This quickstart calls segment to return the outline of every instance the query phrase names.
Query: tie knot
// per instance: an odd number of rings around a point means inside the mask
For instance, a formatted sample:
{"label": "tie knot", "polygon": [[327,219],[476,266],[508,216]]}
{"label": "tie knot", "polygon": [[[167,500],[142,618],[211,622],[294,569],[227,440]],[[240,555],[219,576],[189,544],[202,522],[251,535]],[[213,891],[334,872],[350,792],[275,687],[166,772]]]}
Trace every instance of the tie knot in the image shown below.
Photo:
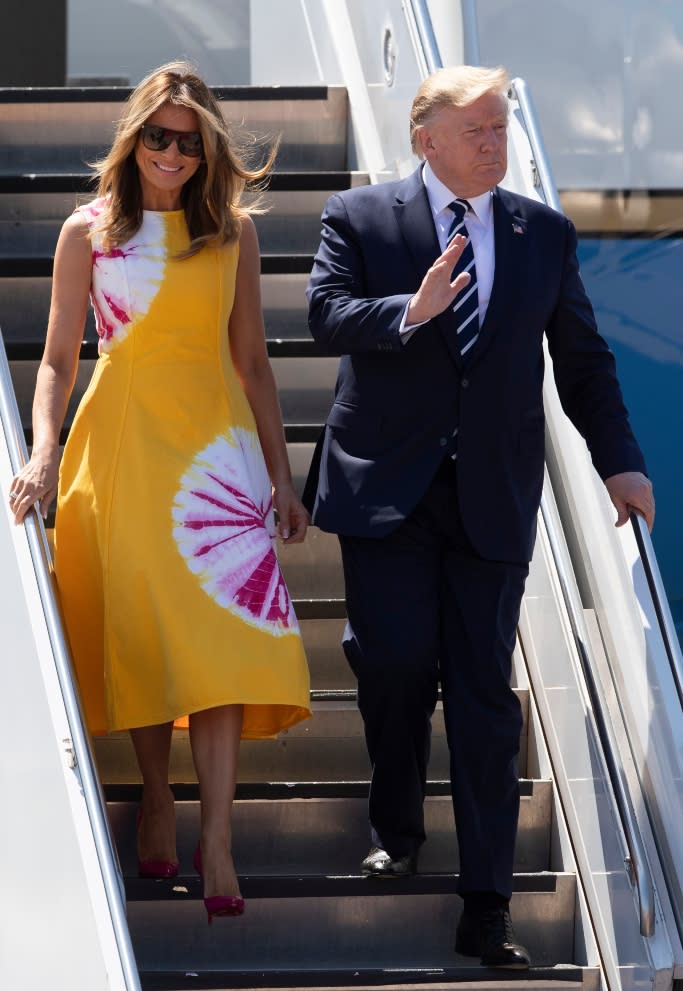
{"label": "tie knot", "polygon": [[453,213],[458,222],[462,222],[466,213],[470,209],[470,205],[468,201],[463,199],[456,199],[449,204],[449,208]]}

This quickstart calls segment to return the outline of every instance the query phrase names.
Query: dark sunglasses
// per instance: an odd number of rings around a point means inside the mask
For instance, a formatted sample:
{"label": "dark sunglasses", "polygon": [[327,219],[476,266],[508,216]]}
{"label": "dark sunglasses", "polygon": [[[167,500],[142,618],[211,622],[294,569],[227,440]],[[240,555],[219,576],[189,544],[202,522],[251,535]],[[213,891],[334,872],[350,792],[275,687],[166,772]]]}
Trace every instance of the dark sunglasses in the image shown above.
{"label": "dark sunglasses", "polygon": [[162,151],[168,148],[175,139],[179,152],[186,157],[201,157],[203,149],[201,134],[197,131],[179,131],[152,124],[143,124],[141,130],[143,143],[146,148],[153,151]]}

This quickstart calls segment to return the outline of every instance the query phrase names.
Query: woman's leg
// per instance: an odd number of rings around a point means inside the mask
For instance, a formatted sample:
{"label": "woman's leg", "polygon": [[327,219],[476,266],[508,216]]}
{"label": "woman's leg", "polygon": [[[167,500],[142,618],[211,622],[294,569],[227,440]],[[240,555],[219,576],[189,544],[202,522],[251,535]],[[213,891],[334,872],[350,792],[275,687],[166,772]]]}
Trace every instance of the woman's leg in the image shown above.
{"label": "woman's leg", "polygon": [[143,781],[143,794],[141,806],[142,817],[137,837],[138,858],[142,860],[177,862],[174,799],[168,782],[171,739],[173,724],[168,723],[130,729],[130,733]]}
{"label": "woman's leg", "polygon": [[204,884],[204,898],[217,895],[240,896],[239,885],[232,859],[231,812],[237,777],[238,753],[242,727],[243,709],[242,705],[227,705],[190,714],[190,737],[194,762],[200,787],[201,827],[200,841]]}

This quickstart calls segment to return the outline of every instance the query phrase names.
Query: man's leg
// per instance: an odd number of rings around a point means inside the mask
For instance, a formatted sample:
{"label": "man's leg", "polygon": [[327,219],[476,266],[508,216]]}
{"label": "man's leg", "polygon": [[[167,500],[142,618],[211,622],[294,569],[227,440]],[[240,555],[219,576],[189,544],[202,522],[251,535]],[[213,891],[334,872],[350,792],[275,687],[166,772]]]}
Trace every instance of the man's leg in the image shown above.
{"label": "man's leg", "polygon": [[511,665],[520,605],[527,573],[527,566],[485,561],[456,552],[447,556],[443,590],[443,645],[441,667],[445,719],[451,756],[452,792],[460,852],[460,894],[493,893],[509,901],[511,894],[514,852],[519,808],[518,755],[522,719],[519,701],[510,685]]}
{"label": "man's leg", "polygon": [[464,910],[456,934],[456,951],[480,957],[483,965],[519,969],[529,967],[529,952],[517,942],[509,912],[519,805],[517,760],[522,719],[518,700],[510,685],[512,655],[527,566],[484,561],[463,553],[448,554],[444,578],[442,681],[445,717],[451,756],[451,782],[460,853],[459,891],[464,900]]}
{"label": "man's leg", "polygon": [[516,942],[509,914],[519,802],[517,758],[522,720],[518,699],[510,686],[511,666],[520,606],[529,566],[484,560],[476,552],[465,533],[457,506],[457,462],[440,472],[443,484],[435,493],[440,498],[432,504],[443,528],[443,567],[441,587],[441,635],[440,668],[446,726],[451,757],[451,784],[460,851],[460,891],[466,905],[456,935],[456,950],[469,955],[479,955],[483,963],[492,966],[528,968],[529,953]]}
{"label": "man's leg", "polygon": [[348,621],[343,643],[346,656],[358,680],[358,705],[364,721],[366,739],[372,770],[369,811],[374,840],[394,858],[416,855],[425,837],[423,804],[430,747],[431,719],[437,696],[439,628],[438,624],[439,544],[434,535],[422,527],[418,512],[393,533],[379,539],[340,537],[345,575]]}

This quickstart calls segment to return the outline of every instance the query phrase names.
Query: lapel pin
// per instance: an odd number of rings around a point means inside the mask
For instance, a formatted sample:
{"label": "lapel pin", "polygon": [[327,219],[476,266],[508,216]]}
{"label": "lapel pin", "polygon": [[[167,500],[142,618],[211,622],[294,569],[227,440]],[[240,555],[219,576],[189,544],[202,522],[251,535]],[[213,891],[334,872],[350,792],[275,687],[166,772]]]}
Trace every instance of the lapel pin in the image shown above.
{"label": "lapel pin", "polygon": [[524,234],[525,230],[523,226],[519,223],[513,222],[512,228],[514,234]]}

